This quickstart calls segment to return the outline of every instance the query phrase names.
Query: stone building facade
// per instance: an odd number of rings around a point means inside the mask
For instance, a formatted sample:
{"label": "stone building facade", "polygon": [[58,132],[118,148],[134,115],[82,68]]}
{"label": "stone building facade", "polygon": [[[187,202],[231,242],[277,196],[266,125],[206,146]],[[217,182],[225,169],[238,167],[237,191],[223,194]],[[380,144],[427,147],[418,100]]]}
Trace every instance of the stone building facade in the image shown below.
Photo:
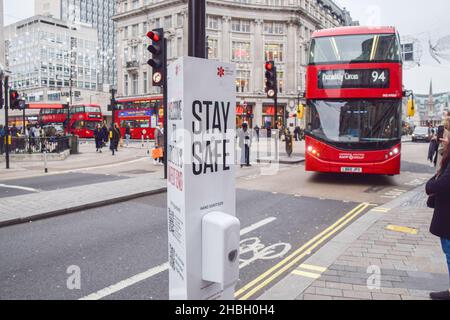
{"label": "stone building facade", "polygon": [[[207,5],[207,18],[208,58],[236,64],[237,120],[238,126],[245,120],[251,127],[258,126],[274,125],[275,121],[294,125],[298,122],[294,116],[297,105],[305,88],[305,78],[308,46],[312,33],[318,29],[335,27],[351,24],[351,19],[349,13],[328,0],[208,0]],[[117,23],[118,40],[117,57],[118,97],[145,97],[159,94],[159,88],[151,87],[151,68],[146,64],[151,54],[146,50],[150,40],[145,37],[148,30],[163,26],[168,43],[168,57],[169,63],[181,56],[188,54],[188,0],[119,0],[117,4],[118,14],[113,18]],[[274,60],[277,66],[279,87],[278,116],[276,117],[272,99],[267,98],[265,92],[264,66],[266,60]]]}

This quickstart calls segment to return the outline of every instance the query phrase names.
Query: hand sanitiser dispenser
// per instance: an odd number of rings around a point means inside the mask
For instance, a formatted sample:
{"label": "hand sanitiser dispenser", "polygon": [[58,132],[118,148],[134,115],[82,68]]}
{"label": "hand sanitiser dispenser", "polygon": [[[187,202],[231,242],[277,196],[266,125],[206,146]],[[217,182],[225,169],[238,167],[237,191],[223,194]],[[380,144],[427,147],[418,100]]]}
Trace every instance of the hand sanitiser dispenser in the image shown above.
{"label": "hand sanitiser dispenser", "polygon": [[239,256],[240,234],[240,222],[235,216],[220,212],[212,212],[205,215],[202,220],[202,276],[203,280],[221,284],[223,291],[222,299],[227,300],[234,300],[234,294],[235,286],[238,280],[239,274]]}

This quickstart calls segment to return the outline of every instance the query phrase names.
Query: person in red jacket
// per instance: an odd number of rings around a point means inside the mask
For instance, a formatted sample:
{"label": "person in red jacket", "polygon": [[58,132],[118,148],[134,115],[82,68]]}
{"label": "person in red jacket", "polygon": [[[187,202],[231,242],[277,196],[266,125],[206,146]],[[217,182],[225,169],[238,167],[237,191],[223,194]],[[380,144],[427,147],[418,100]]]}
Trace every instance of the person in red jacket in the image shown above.
{"label": "person in red jacket", "polygon": [[[450,275],[450,195],[450,149],[448,146],[449,140],[445,138],[440,141],[447,145],[444,152],[440,168],[437,173],[426,185],[426,192],[429,197],[427,205],[435,209],[430,227],[430,232],[440,238],[443,251],[446,257]],[[450,300],[450,289],[440,292],[433,292],[429,294],[432,300]]]}

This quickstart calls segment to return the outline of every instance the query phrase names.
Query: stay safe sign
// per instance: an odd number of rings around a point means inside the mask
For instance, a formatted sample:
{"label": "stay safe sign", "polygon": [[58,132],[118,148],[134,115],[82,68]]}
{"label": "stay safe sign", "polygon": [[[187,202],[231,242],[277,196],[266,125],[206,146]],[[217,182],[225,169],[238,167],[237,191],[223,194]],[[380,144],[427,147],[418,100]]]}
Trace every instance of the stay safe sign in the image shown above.
{"label": "stay safe sign", "polygon": [[235,216],[235,188],[234,155],[236,93],[234,85],[235,81],[235,66],[230,64],[190,57],[182,57],[170,65],[168,71],[168,172],[168,204],[169,271],[170,299],[180,300],[185,299],[222,299],[223,289],[217,284],[202,280],[202,217],[208,213],[218,211]]}

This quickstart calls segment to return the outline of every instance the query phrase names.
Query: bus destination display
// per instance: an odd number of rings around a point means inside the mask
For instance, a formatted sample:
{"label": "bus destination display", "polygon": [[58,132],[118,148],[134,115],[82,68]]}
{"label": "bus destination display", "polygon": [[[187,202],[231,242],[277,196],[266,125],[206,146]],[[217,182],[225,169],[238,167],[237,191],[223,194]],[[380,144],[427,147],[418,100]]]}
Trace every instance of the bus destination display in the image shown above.
{"label": "bus destination display", "polygon": [[390,80],[390,74],[389,69],[347,69],[345,70],[323,70],[318,73],[318,83],[319,89],[341,89],[364,88],[389,88]]}

